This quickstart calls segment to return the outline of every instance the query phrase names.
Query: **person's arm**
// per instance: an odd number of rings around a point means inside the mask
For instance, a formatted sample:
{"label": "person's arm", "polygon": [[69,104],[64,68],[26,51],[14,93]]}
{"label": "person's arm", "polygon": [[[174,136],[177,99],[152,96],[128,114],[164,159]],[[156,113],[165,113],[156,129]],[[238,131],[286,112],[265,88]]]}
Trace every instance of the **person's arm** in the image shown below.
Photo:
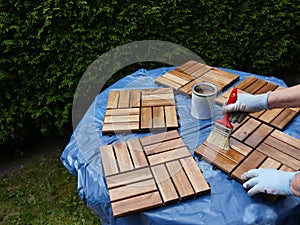
{"label": "person's arm", "polygon": [[255,95],[249,94],[238,94],[237,101],[233,104],[229,104],[229,105],[225,102],[222,109],[223,113],[231,112],[230,119],[231,122],[241,122],[247,115],[249,113],[276,108],[295,108],[300,107],[300,84],[295,86],[291,87],[262,94]]}
{"label": "person's arm", "polygon": [[271,109],[276,108],[293,108],[300,107],[300,85],[298,85],[284,89],[279,90],[271,92],[270,93],[268,97],[268,105]]}

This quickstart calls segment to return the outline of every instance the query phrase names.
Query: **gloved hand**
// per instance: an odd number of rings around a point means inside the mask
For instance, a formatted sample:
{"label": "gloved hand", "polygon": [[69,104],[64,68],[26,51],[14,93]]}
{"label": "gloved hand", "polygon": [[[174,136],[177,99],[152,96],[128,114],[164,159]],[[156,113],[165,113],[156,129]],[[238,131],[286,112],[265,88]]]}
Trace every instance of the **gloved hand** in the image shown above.
{"label": "gloved hand", "polygon": [[268,110],[270,109],[268,105],[268,97],[270,92],[266,92],[268,93],[255,95],[249,94],[238,94],[237,99],[237,101],[233,104],[227,104],[227,100],[223,105],[222,110],[223,113],[230,112],[230,116],[229,120],[232,122],[236,122],[240,123],[248,114],[249,113],[255,112],[263,110]]}
{"label": "gloved hand", "polygon": [[274,169],[269,169],[262,168],[258,169],[254,169],[250,170],[242,175],[242,179],[245,180],[249,180],[242,185],[246,189],[251,189],[248,191],[248,195],[251,196],[261,192],[263,193],[277,195],[294,195],[290,187],[290,184],[293,179],[298,172],[287,172]]}

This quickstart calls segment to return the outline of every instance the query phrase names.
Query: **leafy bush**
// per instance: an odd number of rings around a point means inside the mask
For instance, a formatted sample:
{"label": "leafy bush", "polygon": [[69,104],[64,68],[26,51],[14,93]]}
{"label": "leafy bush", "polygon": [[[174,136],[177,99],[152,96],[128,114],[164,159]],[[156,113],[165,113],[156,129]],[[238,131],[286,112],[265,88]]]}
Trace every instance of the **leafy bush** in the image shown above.
{"label": "leafy bush", "polygon": [[0,81],[1,98],[0,105],[0,145],[12,141],[18,141],[26,134],[33,131],[40,131],[46,134],[62,134],[71,128],[71,112],[73,97],[75,90],[80,78],[90,63],[104,53],[116,47],[133,41],[151,39],[169,41],[183,46],[195,52],[209,65],[225,67],[268,75],[275,75],[280,71],[294,71],[299,72],[299,23],[300,19],[298,2],[294,0],[247,1],[217,0],[208,1],[204,0],[190,1],[174,0],[138,2],[126,1],[96,1],[74,0],[67,1],[55,0],[29,1],[13,0],[0,2]]}

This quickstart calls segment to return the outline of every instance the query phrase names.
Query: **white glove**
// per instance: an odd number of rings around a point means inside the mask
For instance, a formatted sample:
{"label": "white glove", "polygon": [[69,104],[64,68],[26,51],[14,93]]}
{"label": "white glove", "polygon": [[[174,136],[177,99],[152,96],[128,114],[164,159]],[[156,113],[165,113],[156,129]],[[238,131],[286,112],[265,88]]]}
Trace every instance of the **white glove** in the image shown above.
{"label": "white glove", "polygon": [[290,184],[293,179],[298,172],[287,172],[274,169],[269,169],[262,168],[258,169],[254,169],[250,170],[242,175],[242,179],[245,180],[249,180],[242,185],[246,189],[251,189],[248,191],[248,195],[251,196],[261,192],[263,193],[277,195],[294,195],[290,187]]}
{"label": "white glove", "polygon": [[231,104],[227,105],[227,101],[223,104],[222,111],[223,113],[230,112],[230,116],[229,120],[232,122],[242,122],[242,120],[249,114],[247,113],[257,112],[263,110],[269,110],[270,108],[268,105],[268,97],[270,92],[266,92],[268,93],[255,95],[249,94],[238,94],[236,103]]}

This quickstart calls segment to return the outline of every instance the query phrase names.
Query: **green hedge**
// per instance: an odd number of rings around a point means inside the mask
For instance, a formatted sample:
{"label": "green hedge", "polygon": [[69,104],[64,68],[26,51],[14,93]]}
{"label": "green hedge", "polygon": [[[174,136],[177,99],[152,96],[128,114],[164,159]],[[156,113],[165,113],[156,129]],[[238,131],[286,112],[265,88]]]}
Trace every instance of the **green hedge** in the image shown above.
{"label": "green hedge", "polygon": [[0,2],[0,88],[1,92],[0,109],[0,144],[20,141],[24,135],[37,130],[46,134],[62,134],[71,128],[71,111],[74,92],[81,77],[88,66],[102,54],[120,45],[139,40],[154,39],[172,42],[188,48],[196,53],[209,65],[225,67],[267,75],[275,75],[280,71],[294,71],[299,72],[299,25],[300,17],[298,0],[272,0],[268,1],[232,0],[191,1],[175,0],[138,2],[114,0],[112,1],[54,0],[32,1],[13,0]]}

